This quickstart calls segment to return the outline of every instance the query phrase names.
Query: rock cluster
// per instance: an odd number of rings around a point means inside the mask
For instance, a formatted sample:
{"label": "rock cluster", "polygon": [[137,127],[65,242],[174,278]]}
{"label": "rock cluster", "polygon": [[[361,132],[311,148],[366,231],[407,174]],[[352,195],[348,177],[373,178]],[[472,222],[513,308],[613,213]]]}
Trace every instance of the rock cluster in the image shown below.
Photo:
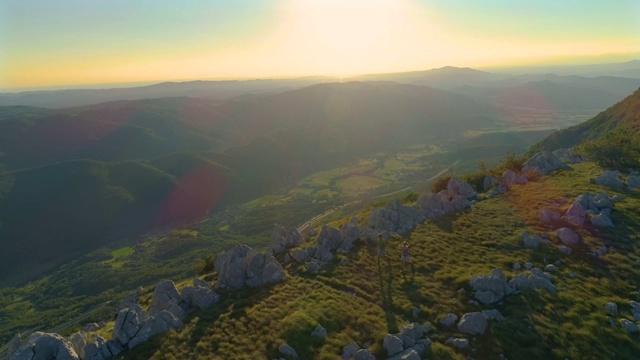
{"label": "rock cluster", "polygon": [[583,226],[588,219],[594,226],[603,227],[610,227],[614,226],[609,216],[611,214],[615,199],[605,193],[597,194],[586,193],[579,196],[576,199],[571,205],[565,214],[565,219],[570,223],[576,226]]}
{"label": "rock cluster", "polygon": [[619,171],[605,171],[603,174],[595,179],[595,183],[601,186],[613,188],[620,188],[624,187],[624,183],[622,181],[619,176]]}
{"label": "rock cluster", "polygon": [[236,245],[227,252],[218,255],[215,261],[215,267],[218,274],[218,279],[216,283],[216,287],[223,288],[239,289],[246,286],[255,288],[261,286],[280,282],[284,279],[285,273],[283,268],[273,255],[269,255],[256,252],[246,245]]}
{"label": "rock cluster", "polygon": [[271,250],[274,255],[282,254],[288,249],[295,247],[301,244],[304,240],[303,236],[300,233],[296,228],[292,228],[291,230],[287,231],[282,225],[276,224],[272,233],[270,244],[271,244]]}
{"label": "rock cluster", "polygon": [[518,174],[515,172],[511,170],[507,170],[502,174],[501,179],[501,184],[507,189],[514,185],[520,185],[528,183],[528,179],[523,175]]}
{"label": "rock cluster", "polygon": [[528,272],[530,272],[528,277],[522,274],[519,274],[515,276],[509,281],[509,285],[513,288],[517,290],[532,289],[541,289],[546,290],[553,293],[557,292],[557,289],[550,280],[554,277],[550,274],[546,273],[542,270],[538,268],[533,268]]}
{"label": "rock cluster", "polygon": [[80,360],[79,356],[73,348],[71,342],[60,335],[40,332],[33,332],[28,338],[21,342],[17,349],[10,355],[10,359],[15,360],[49,359],[64,360]]}
{"label": "rock cluster", "polygon": [[513,294],[515,290],[507,281],[506,277],[500,269],[493,269],[490,275],[485,275],[475,276],[468,282],[473,291],[473,296],[482,304],[487,305],[497,303],[501,301],[506,296]]}
{"label": "rock cluster", "polygon": [[528,173],[532,172],[536,173],[540,175],[546,175],[552,171],[565,167],[565,165],[561,159],[553,153],[549,151],[544,151],[536,154],[524,163],[522,170],[523,173]]}
{"label": "rock cluster", "polygon": [[537,248],[543,245],[546,245],[551,243],[548,239],[543,239],[539,236],[534,234],[530,234],[526,231],[522,233],[523,243],[525,248]]}
{"label": "rock cluster", "polygon": [[402,328],[400,333],[394,334],[386,334],[383,340],[383,347],[386,351],[388,355],[388,360],[420,359],[422,354],[430,347],[431,343],[430,339],[423,339],[423,336],[432,330],[430,326],[422,324],[412,323]]}
{"label": "rock cluster", "polygon": [[564,163],[575,164],[583,161],[584,160],[581,156],[575,155],[572,153],[572,149],[566,148],[562,148],[564,149],[558,149],[552,152],[558,158]]}

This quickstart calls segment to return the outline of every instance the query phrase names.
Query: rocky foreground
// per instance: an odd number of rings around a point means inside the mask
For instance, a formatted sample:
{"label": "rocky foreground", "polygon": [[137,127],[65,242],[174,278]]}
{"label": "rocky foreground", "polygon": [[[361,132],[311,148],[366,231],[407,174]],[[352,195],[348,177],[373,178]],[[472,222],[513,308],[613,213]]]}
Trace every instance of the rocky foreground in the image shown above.
{"label": "rocky foreground", "polygon": [[[364,223],[357,217],[339,228],[325,225],[318,234],[310,233],[302,234],[296,229],[288,230],[278,225],[274,229],[270,250],[265,253],[257,252],[245,245],[237,245],[215,259],[216,279],[212,283],[198,278],[190,285],[179,288],[170,280],[157,283],[149,299],[144,300],[145,289],[139,289],[123,299],[117,309],[110,339],[99,336],[99,325],[91,325],[69,337],[36,332],[23,339],[17,335],[9,345],[9,359],[106,359],[125,354],[158,335],[180,329],[200,312],[218,305],[221,301],[220,290],[229,295],[242,289],[268,287],[285,282],[290,277],[311,277],[330,272],[333,266],[348,266],[351,253],[356,246],[373,247],[379,233],[390,239],[399,235],[408,236],[419,226],[430,220],[436,223],[441,219],[463,211],[486,199],[509,195],[512,190],[557,170],[570,169],[571,165],[583,161],[565,150],[537,154],[526,163],[520,173],[506,170],[499,179],[486,177],[481,195],[471,186],[455,178],[451,179],[443,192],[421,196],[414,205],[406,205],[396,199],[383,208],[374,209]],[[597,232],[615,228],[616,204],[625,200],[621,195],[609,196],[606,189],[630,191],[640,188],[640,177],[633,173],[622,180],[618,172],[605,172],[593,180],[603,191],[582,193],[572,198],[563,198],[550,206],[526,209],[537,217],[535,229],[520,232],[519,243],[512,244],[526,252],[541,252],[546,255],[541,263],[512,261],[506,269],[494,265],[489,273],[476,273],[457,290],[450,311],[428,315],[429,324],[420,321],[424,307],[419,303],[413,303],[405,325],[396,332],[390,332],[366,342],[345,342],[338,355],[345,359],[374,359],[381,356],[390,359],[419,359],[430,352],[436,340],[469,358],[475,358],[479,339],[483,339],[493,323],[507,323],[511,320],[500,310],[511,297],[522,296],[523,292],[543,292],[554,298],[568,289],[559,289],[555,282],[558,276],[576,280],[578,273],[565,271],[561,268],[577,256],[605,260],[610,251],[621,252],[620,248],[583,234],[585,229]],[[607,326],[622,334],[637,334],[640,323],[640,304],[625,294],[618,302],[608,301],[601,309],[602,316],[606,316]],[[300,358],[301,349],[282,342],[276,349],[279,357],[292,359]],[[331,329],[318,325],[307,335],[322,340],[331,336]],[[384,292],[383,273],[381,269],[380,281]],[[547,257],[559,259],[554,262],[547,262]],[[619,307],[629,308],[628,312],[620,311]],[[384,299],[382,307],[391,306]]]}

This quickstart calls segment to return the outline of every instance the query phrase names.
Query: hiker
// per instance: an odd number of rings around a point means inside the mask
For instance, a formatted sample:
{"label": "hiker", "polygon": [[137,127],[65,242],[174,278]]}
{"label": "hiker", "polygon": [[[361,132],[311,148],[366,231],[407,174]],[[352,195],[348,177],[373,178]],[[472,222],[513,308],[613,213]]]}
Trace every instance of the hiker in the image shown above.
{"label": "hiker", "polygon": [[404,241],[402,245],[401,254],[401,260],[403,263],[410,262],[409,249],[409,245],[408,241]]}
{"label": "hiker", "polygon": [[379,234],[378,237],[377,245],[378,247],[378,257],[383,257],[388,258],[386,251],[387,240],[384,238],[382,234]]}

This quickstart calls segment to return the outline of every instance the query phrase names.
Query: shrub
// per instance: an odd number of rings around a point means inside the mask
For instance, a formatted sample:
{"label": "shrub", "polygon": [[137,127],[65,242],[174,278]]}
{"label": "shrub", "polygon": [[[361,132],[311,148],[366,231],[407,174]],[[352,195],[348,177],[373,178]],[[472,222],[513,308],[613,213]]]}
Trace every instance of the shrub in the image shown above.
{"label": "shrub", "polygon": [[609,169],[626,170],[630,168],[640,168],[640,141],[637,135],[629,131],[624,131],[620,130],[609,134],[603,138],[597,140],[585,142],[578,150],[580,154],[590,159],[602,167]]}
{"label": "shrub", "polygon": [[200,267],[199,274],[200,275],[208,274],[213,272],[215,268],[214,265],[214,256],[212,255],[207,255],[203,260]]}
{"label": "shrub", "polygon": [[416,202],[418,200],[419,196],[420,195],[414,192],[412,192],[407,194],[403,197],[403,202],[408,203]]}
{"label": "shrub", "polygon": [[437,178],[433,183],[431,186],[431,190],[433,193],[437,193],[443,190],[447,190],[447,185],[449,181],[451,178],[451,176],[442,176],[444,177]]}

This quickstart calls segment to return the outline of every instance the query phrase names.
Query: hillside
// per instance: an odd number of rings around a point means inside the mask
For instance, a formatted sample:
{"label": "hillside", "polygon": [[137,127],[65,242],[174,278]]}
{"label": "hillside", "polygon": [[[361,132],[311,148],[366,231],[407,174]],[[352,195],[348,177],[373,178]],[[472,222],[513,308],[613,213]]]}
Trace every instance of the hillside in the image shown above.
{"label": "hillside", "polygon": [[[378,358],[385,358],[392,346],[382,339],[396,333],[410,334],[407,325],[413,323],[429,325],[417,335],[428,348],[423,357],[440,359],[497,358],[557,359],[572,358],[605,358],[632,359],[640,349],[634,322],[628,320],[640,315],[634,307],[640,299],[634,279],[640,276],[637,260],[640,256],[638,231],[640,227],[640,194],[637,190],[605,188],[590,181],[594,174],[603,171],[591,163],[579,163],[521,185],[511,185],[506,193],[495,196],[481,195],[476,203],[465,210],[431,218],[403,236],[392,236],[387,247],[389,260],[377,258],[375,244],[362,235],[346,253],[337,253],[319,270],[311,270],[313,260],[303,265],[279,255],[286,274],[283,282],[255,289],[215,288],[221,300],[214,305],[187,315],[182,326],[155,337],[116,357],[123,359],[190,358],[213,359],[267,359],[281,356],[281,345],[288,344],[304,359],[333,359],[342,354],[350,343],[366,348]],[[597,202],[602,208],[609,207],[614,227],[598,227],[594,219],[581,226],[566,219],[549,220],[540,214],[571,212],[586,194],[603,194],[614,202]],[[328,224],[348,233],[346,224],[372,226],[370,218],[380,210],[366,209],[356,214],[357,221],[345,219]],[[157,306],[155,292],[150,288],[138,293],[142,308]],[[471,328],[460,325],[469,314],[482,314],[490,320]],[[399,258],[402,241],[409,241],[412,263],[404,267]],[[319,236],[299,245],[300,250],[314,244],[319,250],[330,232],[323,229]],[[580,241],[569,246],[558,230],[566,226],[578,234]],[[204,278],[219,285],[224,281],[219,270]],[[109,338],[113,322],[97,332]],[[518,291],[508,291],[503,275]],[[189,286],[190,281],[180,281],[177,289]],[[522,287],[528,274],[531,288]],[[316,336],[319,326],[327,335]],[[388,204],[389,211],[400,208]],[[488,292],[493,298],[486,298],[482,291]]]}
{"label": "hillside", "polygon": [[603,138],[615,130],[620,130],[632,133],[640,133],[640,90],[636,90],[635,92],[623,100],[589,120],[581,124],[556,132],[532,147],[531,152],[536,152],[542,150],[554,150],[560,148],[572,147],[585,141]]}

